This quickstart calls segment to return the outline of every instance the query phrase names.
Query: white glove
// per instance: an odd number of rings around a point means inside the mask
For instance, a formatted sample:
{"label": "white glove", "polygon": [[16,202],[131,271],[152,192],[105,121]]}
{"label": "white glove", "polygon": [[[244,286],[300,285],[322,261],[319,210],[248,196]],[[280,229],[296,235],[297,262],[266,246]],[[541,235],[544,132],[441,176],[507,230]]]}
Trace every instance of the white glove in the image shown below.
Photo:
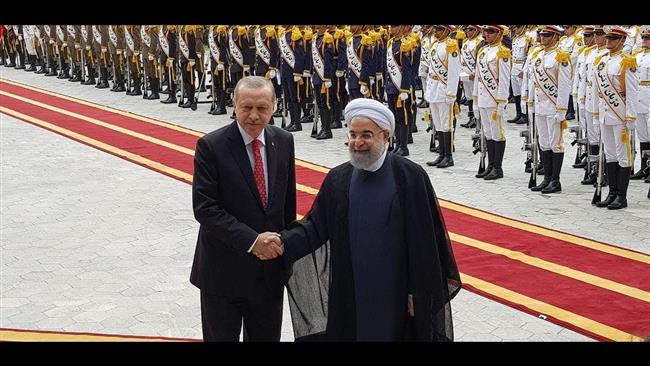
{"label": "white glove", "polygon": [[331,81],[327,81],[324,83],[325,87],[329,89],[332,85],[332,82]]}
{"label": "white glove", "polygon": [[277,74],[275,70],[270,70],[269,75],[270,79],[272,79],[276,78]]}
{"label": "white glove", "polygon": [[195,66],[195,61],[194,60],[190,60],[189,63],[189,64],[191,67]]}
{"label": "white glove", "polygon": [[344,71],[336,71],[335,73],[336,77],[343,77],[344,75]]}
{"label": "white glove", "polygon": [[250,74],[250,68],[251,67],[247,66],[243,68],[243,72],[247,74]]}
{"label": "white glove", "polygon": [[224,65],[222,64],[217,64],[216,69],[219,71],[223,71],[224,69]]}
{"label": "white glove", "polygon": [[80,45],[79,44],[75,44],[75,49],[80,49]]}
{"label": "white glove", "polygon": [[23,41],[23,37],[20,33],[18,36],[19,41]]}
{"label": "white glove", "polygon": [[301,76],[296,75],[295,74],[293,78],[295,82],[299,82],[302,78]]}
{"label": "white glove", "polygon": [[[148,60],[154,60],[154,55],[150,54],[148,56]],[[191,63],[193,64],[193,60]]]}
{"label": "white glove", "polygon": [[376,78],[378,81],[380,80],[383,80],[383,74],[378,74],[377,73]]}
{"label": "white glove", "polygon": [[368,94],[368,89],[365,85],[361,85],[360,90],[361,94],[365,95]]}
{"label": "white glove", "polygon": [[566,119],[566,113],[564,112],[556,112],[555,118],[556,120],[556,122],[560,123],[562,121]]}
{"label": "white glove", "polygon": [[448,105],[453,104],[456,99],[455,100],[455,96],[453,97],[449,97],[449,96],[445,99],[445,103]]}
{"label": "white glove", "polygon": [[375,81],[374,78],[371,78],[369,79],[371,87],[373,84],[374,86]]}
{"label": "white glove", "polygon": [[399,94],[399,98],[404,101],[405,100],[408,98],[408,94],[405,92],[403,92]]}
{"label": "white glove", "polygon": [[[91,50],[91,47],[88,45],[86,45],[85,48],[87,50]],[[50,43],[55,43],[52,41],[50,41]]]}
{"label": "white glove", "polygon": [[305,70],[302,75],[304,77],[310,77],[311,75],[311,73],[309,71]]}

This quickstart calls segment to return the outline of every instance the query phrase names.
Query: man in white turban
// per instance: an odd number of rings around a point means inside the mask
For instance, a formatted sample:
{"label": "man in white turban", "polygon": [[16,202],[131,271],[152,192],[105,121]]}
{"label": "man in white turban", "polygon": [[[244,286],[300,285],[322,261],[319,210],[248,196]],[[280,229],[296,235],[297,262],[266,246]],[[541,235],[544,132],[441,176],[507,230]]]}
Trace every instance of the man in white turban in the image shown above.
{"label": "man in white turban", "polygon": [[387,154],[387,143],[395,128],[395,119],[391,111],[380,102],[369,99],[355,99],[346,106],[345,116],[348,126],[350,161],[333,168],[327,175],[309,213],[300,221],[293,222],[288,229],[266,239],[266,244],[280,248],[289,277],[286,285],[291,309],[293,326],[296,340],[372,341],[452,341],[453,335],[450,301],[461,288],[461,282],[444,221],[430,179],[422,167],[397,154]]}

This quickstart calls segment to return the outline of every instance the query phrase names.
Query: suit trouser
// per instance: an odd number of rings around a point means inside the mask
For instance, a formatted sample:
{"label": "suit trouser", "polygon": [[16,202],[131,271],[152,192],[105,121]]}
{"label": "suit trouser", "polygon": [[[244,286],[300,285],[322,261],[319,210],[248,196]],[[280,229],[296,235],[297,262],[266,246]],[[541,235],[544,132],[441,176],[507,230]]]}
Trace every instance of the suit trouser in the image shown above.
{"label": "suit trouser", "polygon": [[244,341],[280,341],[281,336],[283,299],[283,288],[272,294],[263,281],[259,281],[253,295],[240,297],[222,296],[201,290],[201,313],[203,340],[207,342],[216,341],[226,341],[235,342],[239,341],[242,322],[244,326]]}
{"label": "suit trouser", "polygon": [[564,152],[564,143],[562,134],[561,123],[555,119],[555,115],[538,115],[536,117],[536,121],[539,139],[538,139],[541,150],[546,151],[551,150],[556,153],[560,153]]}
{"label": "suit trouser", "polygon": [[626,136],[623,136],[623,129],[626,127],[632,127],[621,124],[610,125],[606,124],[601,124],[601,131],[605,153],[606,162],[618,162],[619,166],[624,167],[631,167],[632,157],[631,145],[630,141],[632,130],[628,129]]}
{"label": "suit trouser", "polygon": [[484,135],[486,140],[501,141],[506,141],[504,130],[503,116],[499,117],[498,115],[496,121],[493,117],[496,107],[491,107],[489,108],[479,108],[480,117],[482,122],[481,123]]}
{"label": "suit trouser", "polygon": [[635,122],[635,127],[639,141],[640,142],[650,142],[650,121],[648,113],[637,113],[637,118]]}
{"label": "suit trouser", "polygon": [[454,106],[453,103],[439,102],[430,102],[431,117],[436,130],[436,131],[443,132],[449,132],[453,131],[453,110]]}

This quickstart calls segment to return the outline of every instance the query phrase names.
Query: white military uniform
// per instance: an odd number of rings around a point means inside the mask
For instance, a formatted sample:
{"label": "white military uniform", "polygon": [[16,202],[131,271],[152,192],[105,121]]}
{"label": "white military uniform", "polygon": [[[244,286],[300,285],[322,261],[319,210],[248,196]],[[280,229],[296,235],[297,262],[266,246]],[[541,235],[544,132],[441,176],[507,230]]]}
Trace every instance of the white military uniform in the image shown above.
{"label": "white military uniform", "polygon": [[534,84],[533,65],[531,60],[535,59],[539,53],[542,49],[542,46],[536,45],[531,47],[529,51],[525,62],[523,67],[524,73],[523,72],[522,86],[521,105],[522,111],[530,112],[534,112]]}
{"label": "white military uniform", "polygon": [[553,150],[554,153],[560,153],[564,151],[563,131],[565,116],[572,85],[571,76],[571,67],[570,54],[556,47],[541,50],[533,61],[534,94],[536,121],[536,126],[538,131],[540,148],[544,151]]}
{"label": "white military uniform", "polygon": [[600,61],[596,67],[596,80],[598,91],[601,130],[607,163],[618,161],[619,167],[631,167],[632,155],[630,139],[630,130],[634,127],[630,124],[637,118],[636,107],[639,82],[636,76],[636,63],[635,58],[621,51],[611,54],[607,54]]}
{"label": "white military uniform", "polygon": [[641,49],[636,54],[637,72],[636,72],[639,82],[638,99],[637,118],[635,124],[636,131],[640,142],[650,143],[650,61],[650,49]]}
{"label": "white military uniform", "polygon": [[625,43],[623,49],[624,52],[630,54],[637,49],[641,47],[641,33],[640,28],[637,24],[627,28],[628,35],[626,38]]}
{"label": "white military uniform", "polygon": [[427,80],[429,65],[429,58],[430,46],[432,42],[432,35],[426,35],[421,38],[421,48],[420,61],[418,69],[418,76],[422,79],[422,84],[423,96],[426,92],[427,84],[426,80]]}
{"label": "white military uniform", "polygon": [[474,104],[478,106],[484,135],[487,140],[501,141],[505,141],[504,126],[503,116],[508,99],[511,75],[511,54],[509,49],[498,43],[485,46],[479,51],[475,74],[476,76],[473,93]]}
{"label": "white military uniform", "polygon": [[598,144],[600,140],[600,124],[598,92],[595,69],[597,60],[599,62],[601,58],[608,53],[607,47],[594,47],[586,51],[584,70],[585,74],[584,85],[584,93],[585,123],[587,127],[587,138],[591,144]]}
{"label": "white military uniform", "polygon": [[584,116],[585,112],[584,107],[584,90],[585,68],[586,53],[594,47],[581,46],[578,50],[575,67],[573,68],[572,87],[571,95],[576,102],[579,112],[577,117],[580,129],[583,131],[583,136],[587,136],[587,131],[586,120]]}
{"label": "white military uniform", "polygon": [[479,34],[473,38],[466,38],[463,42],[461,53],[461,69],[460,78],[466,96],[471,96],[473,92],[475,79],[470,80],[470,77],[474,77],[478,50],[478,46],[483,39]]}
{"label": "white military uniform", "polygon": [[[524,65],[525,65],[529,49],[531,45],[531,40],[525,31],[522,35],[515,36],[512,42],[512,61],[511,82],[513,95],[518,96],[522,95],[523,74]],[[519,74],[522,74],[521,78]]]}
{"label": "white military uniform", "polygon": [[454,104],[458,87],[460,72],[460,58],[457,40],[450,38],[446,38],[443,40],[437,40],[432,43],[430,47],[429,60],[429,70],[425,95],[425,99],[430,103],[431,116],[436,130],[442,132],[453,132]]}

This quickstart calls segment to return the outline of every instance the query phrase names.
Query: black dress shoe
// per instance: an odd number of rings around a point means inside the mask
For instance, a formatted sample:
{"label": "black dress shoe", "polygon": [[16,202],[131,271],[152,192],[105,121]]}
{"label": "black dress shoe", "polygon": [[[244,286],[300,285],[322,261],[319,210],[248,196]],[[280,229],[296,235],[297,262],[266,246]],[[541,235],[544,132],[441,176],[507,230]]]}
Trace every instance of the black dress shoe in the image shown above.
{"label": "black dress shoe", "polygon": [[541,192],[546,194],[551,193],[561,192],[562,188],[559,180],[552,180],[545,188],[541,190]]}
{"label": "black dress shoe", "polygon": [[316,137],[317,140],[322,140],[329,139],[333,138],[331,131],[328,131],[322,130]]}

